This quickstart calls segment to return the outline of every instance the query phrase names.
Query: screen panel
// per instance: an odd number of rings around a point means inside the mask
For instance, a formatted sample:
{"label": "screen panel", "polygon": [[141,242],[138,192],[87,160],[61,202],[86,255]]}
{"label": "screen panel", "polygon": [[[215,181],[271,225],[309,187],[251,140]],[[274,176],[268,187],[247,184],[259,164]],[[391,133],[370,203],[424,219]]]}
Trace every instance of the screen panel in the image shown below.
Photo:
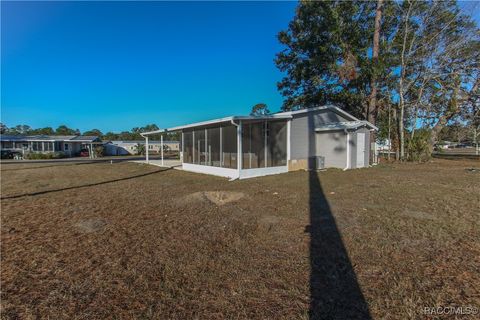
{"label": "screen panel", "polygon": [[268,161],[268,166],[283,166],[287,165],[287,121],[274,121],[269,123],[267,134],[267,145],[268,151],[267,155]]}
{"label": "screen panel", "polygon": [[237,127],[233,125],[222,126],[222,147],[221,166],[227,168],[237,169]]}
{"label": "screen panel", "polygon": [[183,134],[183,162],[188,163],[193,163],[193,132],[191,131],[184,131]]}
{"label": "screen panel", "polygon": [[206,161],[206,165],[219,167],[221,166],[220,159],[220,127],[212,128],[207,129],[207,140]]}

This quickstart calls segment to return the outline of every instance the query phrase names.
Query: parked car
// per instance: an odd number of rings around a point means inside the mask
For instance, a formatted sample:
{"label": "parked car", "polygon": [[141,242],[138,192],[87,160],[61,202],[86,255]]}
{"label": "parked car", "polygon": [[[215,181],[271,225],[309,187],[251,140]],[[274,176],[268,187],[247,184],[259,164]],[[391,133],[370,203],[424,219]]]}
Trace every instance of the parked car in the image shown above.
{"label": "parked car", "polygon": [[16,151],[8,150],[2,150],[1,153],[0,158],[3,159],[22,159],[23,157],[21,153]]}
{"label": "parked car", "polygon": [[82,157],[89,157],[89,150],[87,149],[81,149],[79,154],[81,158]]}
{"label": "parked car", "polygon": [[2,150],[0,155],[1,159],[13,159],[13,152],[9,150]]}

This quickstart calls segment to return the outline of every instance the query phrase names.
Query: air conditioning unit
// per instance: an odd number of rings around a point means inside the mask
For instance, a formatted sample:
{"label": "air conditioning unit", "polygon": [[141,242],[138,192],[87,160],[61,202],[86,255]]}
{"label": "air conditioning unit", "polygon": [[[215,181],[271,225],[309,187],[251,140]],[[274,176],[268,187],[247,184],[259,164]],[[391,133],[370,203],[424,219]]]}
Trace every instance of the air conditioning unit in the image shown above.
{"label": "air conditioning unit", "polygon": [[316,156],[315,159],[315,168],[316,170],[320,170],[325,168],[325,157],[323,156]]}

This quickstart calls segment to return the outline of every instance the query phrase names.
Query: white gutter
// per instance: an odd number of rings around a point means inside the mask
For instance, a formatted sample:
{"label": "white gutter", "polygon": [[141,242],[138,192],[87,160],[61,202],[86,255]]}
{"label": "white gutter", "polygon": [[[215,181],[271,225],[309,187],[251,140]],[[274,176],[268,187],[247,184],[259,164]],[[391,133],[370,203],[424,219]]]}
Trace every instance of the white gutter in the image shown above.
{"label": "white gutter", "polygon": [[[240,126],[241,125],[234,122],[236,121],[232,118],[230,121],[233,126],[237,127],[237,168],[238,173],[237,177],[232,178],[228,181],[234,181],[239,179],[240,177],[240,170],[241,170],[240,166],[241,162],[238,160],[240,160],[240,156],[242,156],[242,155],[239,151],[240,146],[239,143],[241,143],[241,139],[239,138],[238,131]],[[222,157],[223,159],[223,154]]]}
{"label": "white gutter", "polygon": [[350,165],[350,147],[349,138],[350,136],[348,130],[345,129],[346,135],[347,133],[346,140],[347,157],[346,166],[343,170],[344,171],[348,170]]}

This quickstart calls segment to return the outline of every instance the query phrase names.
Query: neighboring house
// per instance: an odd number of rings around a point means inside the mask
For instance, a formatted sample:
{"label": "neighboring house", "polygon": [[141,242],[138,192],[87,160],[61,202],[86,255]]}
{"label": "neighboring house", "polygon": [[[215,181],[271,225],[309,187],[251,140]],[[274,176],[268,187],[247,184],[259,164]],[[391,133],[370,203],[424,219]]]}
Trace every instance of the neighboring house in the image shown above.
{"label": "neighboring house", "polygon": [[[105,145],[105,155],[126,155],[130,154],[134,155],[138,153],[138,145],[145,145],[145,141],[111,141]],[[164,151],[180,151],[180,141],[163,141],[164,147]],[[160,153],[161,147],[161,141],[149,141],[149,145],[148,148],[150,153]]]}
{"label": "neighboring house", "polygon": [[368,167],[370,159],[370,132],[379,129],[369,122],[360,120],[335,106],[324,106],[287,112],[283,112],[262,116],[234,116],[144,133],[146,137],[153,134],[178,131],[182,132],[182,168],[187,171],[191,171],[241,179],[303,169],[330,167],[345,169]]}
{"label": "neighboring house", "polygon": [[96,144],[97,145],[102,144],[101,140],[96,136],[74,136],[38,135],[27,136],[23,135],[2,135],[0,136],[1,146],[1,150],[8,150],[24,152],[37,152],[41,153],[62,152],[67,156],[77,156],[82,149],[92,150]]}

